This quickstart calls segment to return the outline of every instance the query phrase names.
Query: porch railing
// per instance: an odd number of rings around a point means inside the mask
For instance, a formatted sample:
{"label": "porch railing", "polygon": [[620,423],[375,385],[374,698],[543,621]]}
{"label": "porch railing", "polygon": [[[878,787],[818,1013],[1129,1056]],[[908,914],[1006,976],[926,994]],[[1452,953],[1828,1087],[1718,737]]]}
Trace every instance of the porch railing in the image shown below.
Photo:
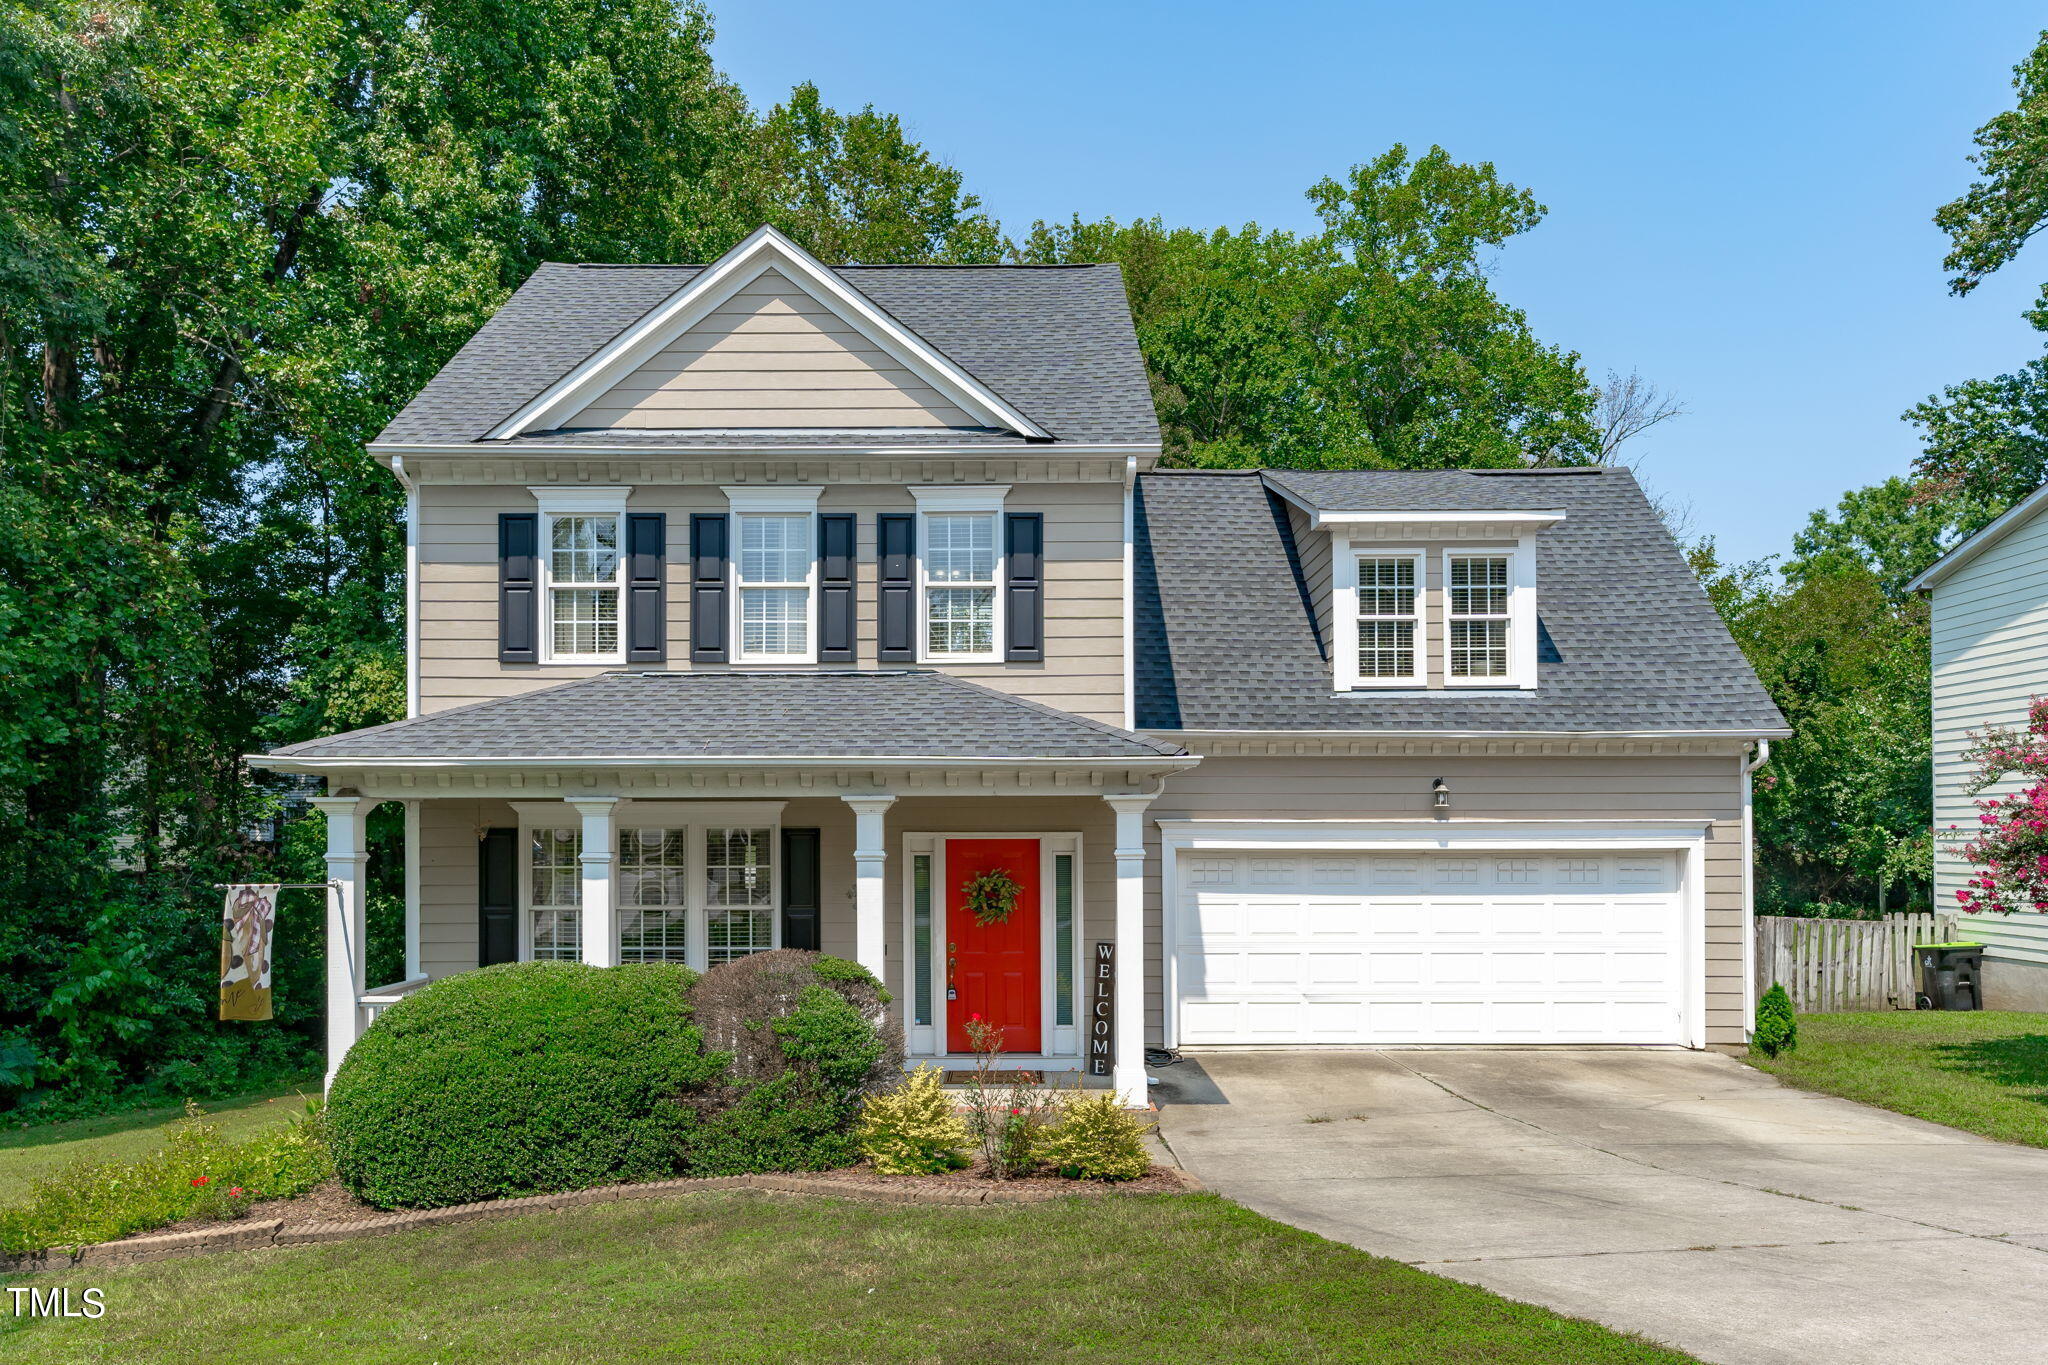
{"label": "porch railing", "polygon": [[430,977],[422,975],[395,983],[370,989],[358,997],[358,1004],[364,1008],[366,1013],[365,1025],[372,1023],[382,1011],[429,983]]}

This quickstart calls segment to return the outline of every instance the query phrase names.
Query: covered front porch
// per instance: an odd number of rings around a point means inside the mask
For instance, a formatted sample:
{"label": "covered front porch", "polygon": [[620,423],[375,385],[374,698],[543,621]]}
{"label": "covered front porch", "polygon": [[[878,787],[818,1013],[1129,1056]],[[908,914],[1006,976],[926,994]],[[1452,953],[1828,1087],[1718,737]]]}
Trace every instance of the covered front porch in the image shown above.
{"label": "covered front porch", "polygon": [[[894,753],[809,757],[711,754],[579,756],[408,753],[451,742],[435,716],[264,756],[265,765],[323,774],[330,794],[314,800],[327,819],[329,874],[338,887],[328,925],[328,1079],[377,1012],[432,979],[501,962],[556,959],[598,965],[673,960],[701,970],[780,946],[818,950],[858,961],[886,983],[912,1057],[955,1069],[972,1063],[966,1025],[974,1015],[1002,1029],[1006,1064],[1051,1072],[1101,1072],[1129,1104],[1143,1104],[1147,958],[1144,915],[1146,810],[1167,775],[1195,761],[1167,747],[949,679],[941,702],[969,691],[1057,730],[1029,747],[1092,752],[1025,755],[1016,736],[948,739],[945,728],[968,721],[941,708],[894,722],[924,728],[923,747],[983,748],[983,754],[910,753],[910,735],[876,735]],[[363,979],[365,819],[383,800],[405,807],[406,979],[385,986]],[[996,879],[1009,890],[1002,914],[971,904],[967,887]],[[1114,965],[1107,1019],[1092,987],[1106,956]],[[388,752],[308,752],[337,744]]]}

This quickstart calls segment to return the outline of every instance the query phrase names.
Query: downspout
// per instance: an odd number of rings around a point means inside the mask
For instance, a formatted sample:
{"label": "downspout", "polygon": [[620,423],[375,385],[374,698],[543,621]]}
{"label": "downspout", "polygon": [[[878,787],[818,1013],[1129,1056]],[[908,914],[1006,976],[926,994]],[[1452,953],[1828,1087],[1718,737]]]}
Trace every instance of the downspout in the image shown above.
{"label": "downspout", "polygon": [[418,629],[419,608],[418,577],[418,543],[419,489],[405,470],[403,456],[392,455],[390,469],[406,493],[405,530],[405,659],[406,715],[408,719],[417,717],[420,712],[419,648]]}
{"label": "downspout", "polygon": [[1123,545],[1122,630],[1123,727],[1128,730],[1135,729],[1134,590],[1134,504],[1137,457],[1133,454],[1125,459],[1122,532]]}
{"label": "downspout", "polygon": [[1742,867],[1744,995],[1745,1005],[1743,1027],[1746,1039],[1752,1034],[1757,1000],[1754,887],[1754,826],[1752,792],[1752,775],[1770,758],[1770,740],[1761,738],[1755,741],[1753,755],[1744,759],[1740,765],[1742,784]]}

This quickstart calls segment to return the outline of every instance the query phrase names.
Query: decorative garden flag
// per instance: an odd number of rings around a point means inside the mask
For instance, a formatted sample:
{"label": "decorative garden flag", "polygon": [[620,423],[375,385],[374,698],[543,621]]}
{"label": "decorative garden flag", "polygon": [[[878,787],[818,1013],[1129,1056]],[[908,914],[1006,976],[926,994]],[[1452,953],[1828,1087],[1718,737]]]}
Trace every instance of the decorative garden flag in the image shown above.
{"label": "decorative garden flag", "polygon": [[223,915],[219,1018],[225,1020],[259,1021],[272,1019],[272,993],[271,970],[275,909],[280,888],[278,884],[233,885],[226,889]]}

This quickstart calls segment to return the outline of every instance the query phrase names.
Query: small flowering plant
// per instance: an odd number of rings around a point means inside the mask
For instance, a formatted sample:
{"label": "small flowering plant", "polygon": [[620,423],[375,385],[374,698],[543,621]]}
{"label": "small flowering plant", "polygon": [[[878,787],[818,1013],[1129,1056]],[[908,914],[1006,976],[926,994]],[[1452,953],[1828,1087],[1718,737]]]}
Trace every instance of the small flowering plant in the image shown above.
{"label": "small flowering plant", "polygon": [[1022,1077],[1023,1073],[998,1070],[1005,1030],[977,1014],[971,1015],[964,1028],[975,1056],[975,1077],[968,1089],[967,1128],[980,1149],[986,1175],[1001,1181],[1030,1173],[1038,1162],[1036,1147],[1044,1129],[1057,1111],[1057,1099],[1046,1090]]}
{"label": "small flowering plant", "polygon": [[1979,830],[1961,851],[1975,869],[1957,894],[1960,907],[1968,913],[2029,911],[2048,913],[2048,698],[2036,697],[2031,703],[2024,732],[2001,727],[1972,735],[1975,742],[1962,756],[1976,766],[1967,789],[1975,795],[2015,775],[2026,784],[2018,791],[1978,800]]}

